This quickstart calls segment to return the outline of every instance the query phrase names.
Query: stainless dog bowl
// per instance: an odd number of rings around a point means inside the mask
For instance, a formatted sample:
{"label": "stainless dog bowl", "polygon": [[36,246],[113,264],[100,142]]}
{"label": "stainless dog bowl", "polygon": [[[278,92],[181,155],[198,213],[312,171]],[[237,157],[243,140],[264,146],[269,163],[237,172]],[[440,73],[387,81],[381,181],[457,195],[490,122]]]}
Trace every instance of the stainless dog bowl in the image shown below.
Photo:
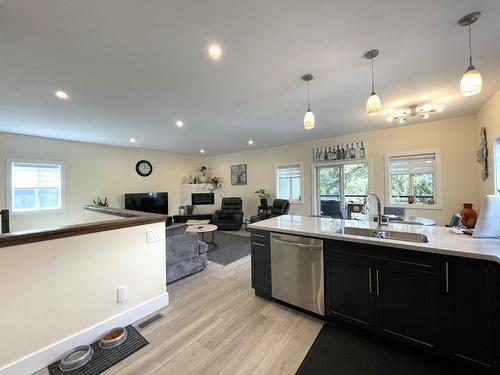
{"label": "stainless dog bowl", "polygon": [[[128,335],[127,330],[123,327],[116,327],[107,332],[101,338],[99,342],[99,344],[100,348],[104,349],[108,349],[113,348],[121,344],[126,340]],[[118,336],[114,338],[110,339],[105,339],[106,336],[116,330],[120,330],[121,334]]]}
{"label": "stainless dog bowl", "polygon": [[93,355],[93,349],[88,345],[82,345],[69,350],[63,354],[60,361],[59,368],[63,371],[71,371],[80,368],[86,364],[92,359]]}

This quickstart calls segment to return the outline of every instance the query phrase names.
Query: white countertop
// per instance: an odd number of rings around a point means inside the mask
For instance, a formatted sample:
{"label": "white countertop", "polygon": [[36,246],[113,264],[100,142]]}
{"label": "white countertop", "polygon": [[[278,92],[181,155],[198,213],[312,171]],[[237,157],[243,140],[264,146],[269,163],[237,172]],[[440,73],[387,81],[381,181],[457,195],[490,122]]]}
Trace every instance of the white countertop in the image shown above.
{"label": "white countertop", "polygon": [[376,228],[377,223],[371,222],[290,215],[281,216],[257,222],[249,225],[249,229],[255,229],[320,238],[331,239],[401,248],[425,252],[479,259],[494,261],[500,264],[500,239],[481,239],[462,234],[454,234],[449,232],[449,228],[445,227],[414,225],[391,223],[383,229],[404,232],[424,233],[428,237],[429,243],[418,243],[386,239],[380,239],[369,237],[336,233],[337,230],[343,227]]}

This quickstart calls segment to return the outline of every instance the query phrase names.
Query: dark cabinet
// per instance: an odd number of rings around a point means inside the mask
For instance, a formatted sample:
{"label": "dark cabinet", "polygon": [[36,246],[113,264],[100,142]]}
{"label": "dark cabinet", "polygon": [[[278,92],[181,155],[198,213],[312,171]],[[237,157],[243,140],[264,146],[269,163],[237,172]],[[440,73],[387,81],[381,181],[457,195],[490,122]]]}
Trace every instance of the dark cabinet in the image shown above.
{"label": "dark cabinet", "polygon": [[270,241],[270,237],[268,232],[256,231],[251,231],[251,278],[252,288],[254,288],[256,295],[266,298],[271,298],[271,264]]}
{"label": "dark cabinet", "polygon": [[346,321],[365,328],[374,328],[374,313],[375,305],[373,283],[373,266],[370,258],[333,251],[327,251],[325,258],[325,297],[326,315]]}
{"label": "dark cabinet", "polygon": [[[452,356],[487,367],[494,365],[500,355],[498,343],[495,345],[494,339],[498,340],[499,329],[498,322],[498,307],[497,302],[500,297],[498,291],[498,268],[486,266],[484,262],[460,258],[448,257],[443,259],[444,316],[446,340],[446,349]],[[496,353],[492,352],[496,347]]]}

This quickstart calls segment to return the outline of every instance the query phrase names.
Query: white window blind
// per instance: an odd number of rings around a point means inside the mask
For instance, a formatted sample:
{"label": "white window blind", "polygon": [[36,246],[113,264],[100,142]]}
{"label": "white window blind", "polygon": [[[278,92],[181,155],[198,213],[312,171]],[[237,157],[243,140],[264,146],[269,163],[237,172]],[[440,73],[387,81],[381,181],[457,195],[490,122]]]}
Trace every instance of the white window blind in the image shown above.
{"label": "white window blind", "polygon": [[56,163],[18,162],[12,162],[11,167],[11,205],[13,212],[34,211],[43,210],[62,209],[62,163]]}
{"label": "white window blind", "polygon": [[495,150],[495,164],[496,184],[496,189],[495,193],[500,196],[500,139],[496,139]]}
{"label": "white window blind", "polygon": [[435,154],[421,154],[423,155],[400,156],[394,157],[390,157],[390,171],[391,175],[429,174],[433,174],[435,169]]}
{"label": "white window blind", "polygon": [[291,201],[301,201],[302,169],[300,164],[295,164],[293,165],[282,165],[276,167],[276,176],[277,198],[282,199],[287,199]]}

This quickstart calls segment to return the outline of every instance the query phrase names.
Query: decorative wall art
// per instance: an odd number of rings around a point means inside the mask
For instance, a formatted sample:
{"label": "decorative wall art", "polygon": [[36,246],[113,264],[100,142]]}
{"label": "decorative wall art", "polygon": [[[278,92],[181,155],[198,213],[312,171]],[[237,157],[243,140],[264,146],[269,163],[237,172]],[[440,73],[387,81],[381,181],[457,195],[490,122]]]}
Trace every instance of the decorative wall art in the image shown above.
{"label": "decorative wall art", "polygon": [[240,165],[235,165],[231,166],[231,184],[234,185],[246,185],[247,183],[247,168],[246,164],[238,164]]}
{"label": "decorative wall art", "polygon": [[487,141],[486,129],[487,128],[483,127],[480,130],[480,141],[479,148],[476,155],[477,162],[481,164],[482,168],[481,175],[481,177],[483,181],[487,179],[488,177],[488,171],[487,156],[488,158]]}

